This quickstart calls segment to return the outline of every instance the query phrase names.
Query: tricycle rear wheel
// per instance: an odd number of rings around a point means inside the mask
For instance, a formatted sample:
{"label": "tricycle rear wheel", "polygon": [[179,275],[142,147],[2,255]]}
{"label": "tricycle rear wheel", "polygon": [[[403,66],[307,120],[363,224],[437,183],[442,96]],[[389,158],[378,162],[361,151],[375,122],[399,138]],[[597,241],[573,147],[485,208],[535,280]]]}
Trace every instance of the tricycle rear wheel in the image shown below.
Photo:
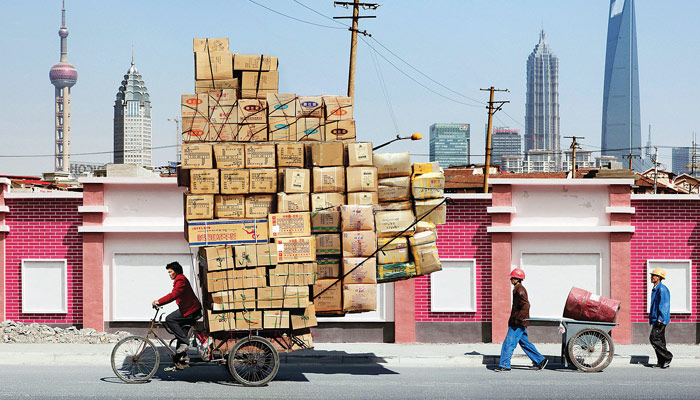
{"label": "tricycle rear wheel", "polygon": [[576,334],[573,338],[569,340],[567,347],[567,355],[573,365],[578,369],[584,372],[598,372],[603,370],[611,363],[614,353],[614,345],[609,335],[601,330],[597,329],[584,329]]}
{"label": "tricycle rear wheel", "polygon": [[266,384],[276,376],[279,368],[279,353],[267,339],[257,336],[251,336],[239,340],[229,352],[227,365],[230,373],[240,383],[245,386],[261,386]]}

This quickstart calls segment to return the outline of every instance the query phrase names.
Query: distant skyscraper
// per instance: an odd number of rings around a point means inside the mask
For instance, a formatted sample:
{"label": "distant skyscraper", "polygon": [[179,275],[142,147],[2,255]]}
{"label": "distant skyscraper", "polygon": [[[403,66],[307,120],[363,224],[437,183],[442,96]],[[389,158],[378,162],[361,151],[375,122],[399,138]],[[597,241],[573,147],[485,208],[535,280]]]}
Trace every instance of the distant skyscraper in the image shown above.
{"label": "distant skyscraper", "polygon": [[698,168],[697,167],[700,163],[700,149],[696,147],[674,147],[672,150],[672,173],[679,175],[685,173],[692,175],[697,175]]}
{"label": "distant skyscraper", "polygon": [[492,140],[492,164],[499,165],[503,168],[505,164],[502,157],[507,155],[510,156],[522,156],[522,138],[518,129],[511,129],[503,127],[497,127],[493,129]]}
{"label": "distant skyscraper", "polygon": [[75,67],[67,61],[67,37],[69,33],[65,21],[65,0],[62,7],[62,24],[58,32],[60,39],[60,61],[51,68],[49,75],[51,83],[55,86],[55,150],[54,171],[68,172],[70,165],[70,90],[77,82],[78,75]]}
{"label": "distant skyscraper", "polygon": [[[539,42],[529,56],[527,62],[527,74],[525,147],[525,151],[534,150],[548,150],[555,151],[555,156],[560,160],[560,128],[558,85],[558,58],[552,51],[545,38],[544,29],[540,33]],[[561,161],[556,161],[559,166]]]}
{"label": "distant skyscraper", "polygon": [[458,166],[470,164],[470,125],[461,123],[436,123],[430,126],[430,137],[429,150],[430,162],[435,161],[439,162],[440,166],[446,168],[450,166]]}
{"label": "distant skyscraper", "polygon": [[151,106],[150,98],[145,84],[134,63],[133,54],[131,65],[118,90],[114,107],[114,164],[137,164],[143,166],[152,166]]}
{"label": "distant skyscraper", "polygon": [[[636,28],[634,0],[611,0],[608,27],[604,83],[602,123],[602,138],[601,142],[602,154],[616,156],[621,162],[623,155],[627,156],[631,153],[637,156],[641,156],[641,134],[638,66]],[[646,169],[642,158],[633,158],[636,170]],[[627,159],[623,165],[628,165]]]}

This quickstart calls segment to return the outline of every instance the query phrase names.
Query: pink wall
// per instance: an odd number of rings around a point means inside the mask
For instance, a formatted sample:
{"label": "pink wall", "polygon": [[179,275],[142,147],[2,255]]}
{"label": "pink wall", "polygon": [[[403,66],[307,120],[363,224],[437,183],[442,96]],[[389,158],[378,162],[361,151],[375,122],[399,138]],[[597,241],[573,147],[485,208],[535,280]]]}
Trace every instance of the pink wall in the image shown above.
{"label": "pink wall", "polygon": [[632,200],[632,205],[635,209],[635,213],[632,218],[632,225],[636,227],[631,243],[631,284],[632,322],[648,322],[647,288],[649,278],[646,272],[646,260],[651,259],[669,259],[692,260],[693,270],[691,275],[692,279],[693,304],[691,314],[672,314],[671,322],[698,322],[698,310],[700,310],[700,288],[698,284],[700,277],[700,225],[700,201],[678,200]]}
{"label": "pink wall", "polygon": [[430,276],[415,279],[415,322],[438,321],[472,321],[479,322],[490,321],[491,317],[491,235],[485,230],[491,223],[491,218],[485,209],[491,205],[491,199],[460,199],[447,206],[447,224],[438,226],[438,246],[441,259],[476,258],[476,280],[477,312],[461,313],[430,312]]}
{"label": "pink wall", "polygon": [[[5,220],[10,229],[6,236],[6,272],[5,276],[6,292],[6,319],[26,322],[82,324],[83,303],[82,298],[83,285],[82,262],[82,238],[77,229],[82,224],[82,219],[76,208],[82,204],[82,199],[39,199],[13,198],[4,200],[10,210]],[[21,260],[27,258],[50,259],[67,259],[67,285],[68,295],[67,314],[25,314],[21,312]]]}

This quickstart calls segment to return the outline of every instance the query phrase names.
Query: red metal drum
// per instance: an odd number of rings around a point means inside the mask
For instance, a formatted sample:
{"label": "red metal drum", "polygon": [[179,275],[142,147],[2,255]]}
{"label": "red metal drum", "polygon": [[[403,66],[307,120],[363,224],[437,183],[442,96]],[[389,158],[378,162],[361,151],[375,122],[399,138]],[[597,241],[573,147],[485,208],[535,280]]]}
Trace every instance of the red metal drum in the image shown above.
{"label": "red metal drum", "polygon": [[601,322],[615,322],[617,314],[620,308],[620,301],[610,299],[600,296],[579,288],[573,287],[568,296],[563,313],[563,317],[577,320]]}

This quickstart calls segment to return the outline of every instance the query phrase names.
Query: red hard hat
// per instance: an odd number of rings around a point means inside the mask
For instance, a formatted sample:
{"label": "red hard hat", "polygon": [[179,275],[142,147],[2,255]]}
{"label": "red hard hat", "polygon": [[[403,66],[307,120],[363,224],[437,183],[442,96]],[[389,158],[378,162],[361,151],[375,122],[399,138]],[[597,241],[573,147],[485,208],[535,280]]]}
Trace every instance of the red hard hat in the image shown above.
{"label": "red hard hat", "polygon": [[525,274],[523,270],[519,268],[516,268],[512,270],[510,274],[510,278],[515,278],[523,280],[525,279]]}

